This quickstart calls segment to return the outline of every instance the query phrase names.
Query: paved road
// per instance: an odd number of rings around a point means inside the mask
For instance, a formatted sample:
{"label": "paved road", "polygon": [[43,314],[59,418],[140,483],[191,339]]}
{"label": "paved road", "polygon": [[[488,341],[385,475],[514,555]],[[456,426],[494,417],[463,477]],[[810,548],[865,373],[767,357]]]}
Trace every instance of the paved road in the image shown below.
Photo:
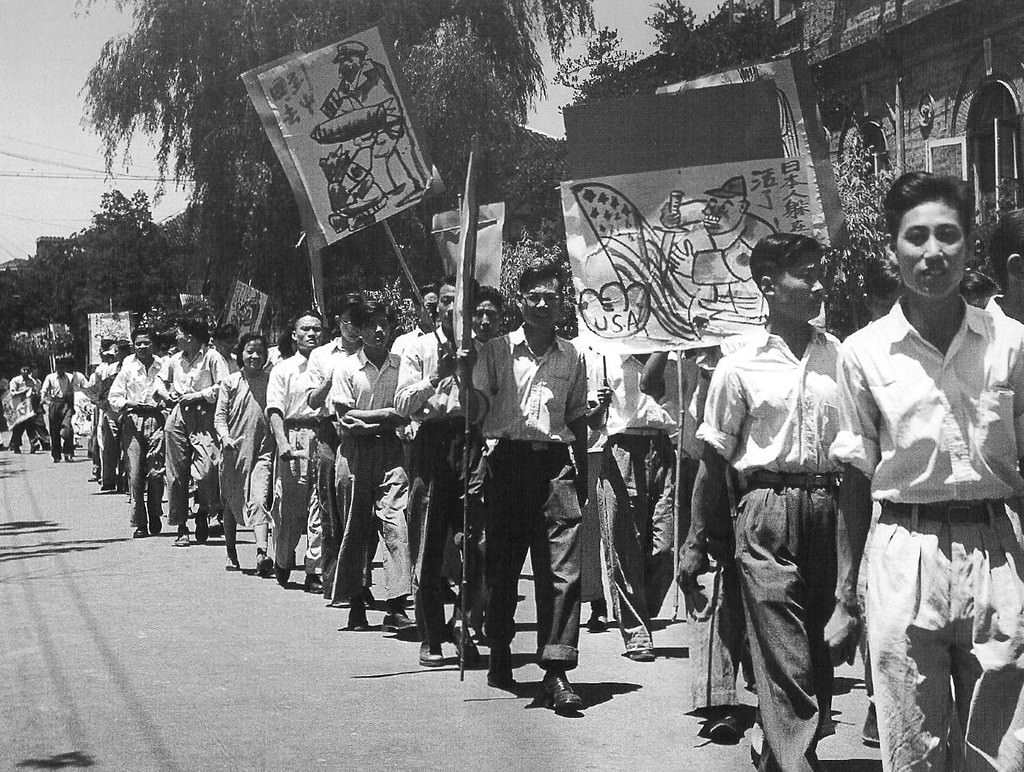
{"label": "paved road", "polygon": [[[659,661],[645,665],[623,659],[618,631],[581,637],[581,666],[572,676],[588,706],[583,718],[560,717],[532,703],[541,672],[533,662],[533,604],[530,577],[523,578],[520,634],[514,645],[519,697],[487,688],[483,671],[470,672],[460,684],[454,658],[447,668],[429,671],[417,666],[418,646],[379,633],[345,633],[346,611],[325,608],[321,599],[249,575],[225,572],[222,542],[173,550],[170,536],[131,541],[125,497],[101,493],[87,479],[89,462],[54,465],[46,455],[0,456],[0,769],[249,770],[348,769],[352,768],[433,769],[455,766],[488,770],[665,769],[750,770],[747,741],[732,747],[715,747],[699,736],[701,719],[680,712],[678,696],[688,690],[688,624],[666,620],[656,635]],[[857,666],[840,671],[836,735],[821,742],[820,753],[830,771],[878,770],[877,753],[860,745],[859,730],[866,704]],[[245,567],[255,559],[251,533],[244,532],[239,554]],[[371,612],[371,624],[380,624],[381,612]]]}

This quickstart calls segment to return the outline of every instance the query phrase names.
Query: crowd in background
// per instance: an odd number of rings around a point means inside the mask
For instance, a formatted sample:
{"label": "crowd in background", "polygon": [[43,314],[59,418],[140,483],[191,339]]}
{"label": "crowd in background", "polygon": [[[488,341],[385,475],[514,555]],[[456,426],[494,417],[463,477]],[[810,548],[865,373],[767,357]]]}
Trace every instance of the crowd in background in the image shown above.
{"label": "crowd in background", "polygon": [[[736,743],[746,730],[738,688],[756,692],[759,708],[752,744],[760,769],[814,770],[816,742],[834,731],[830,708],[834,663],[861,647],[869,698],[863,741],[881,747],[885,768],[1022,769],[1020,661],[1024,661],[1024,587],[1017,516],[1003,505],[1024,490],[1017,466],[1024,402],[1024,285],[1024,215],[1005,216],[991,243],[992,277],[962,270],[974,213],[971,195],[951,179],[918,173],[899,178],[885,201],[892,240],[889,256],[867,262],[862,301],[872,323],[843,344],[815,326],[822,305],[822,248],[807,236],[776,234],[761,240],[751,254],[750,269],[769,306],[769,325],[712,346],[631,356],[557,337],[566,278],[554,262],[527,265],[515,301],[523,326],[502,330],[505,300],[495,288],[476,287],[471,310],[474,346],[460,351],[453,342],[454,276],[418,289],[423,301],[418,326],[398,335],[393,308],[355,292],[340,299],[329,314],[300,311],[279,342],[186,315],[177,320],[173,345],[152,328],[137,327],[130,341],[104,341],[102,362],[87,378],[62,357],[42,382],[28,365],[6,386],[12,452],[49,448],[54,463],[73,459],[76,395],[87,396],[93,479],[103,490],[127,492],[134,538],[172,531],[176,548],[206,543],[212,530],[223,532],[227,570],[247,568],[286,587],[297,570],[305,590],[348,610],[347,630],[370,631],[367,610],[383,610],[383,631],[418,641],[420,666],[442,665],[444,644],[453,644],[470,668],[482,662],[479,646],[489,647],[487,682],[502,690],[516,687],[511,658],[519,578],[527,553],[532,554],[542,698],[559,713],[585,708],[566,675],[578,664],[579,628],[598,634],[617,624],[625,657],[641,664],[657,660],[653,624],[675,579],[693,621],[691,710],[702,710],[713,742]],[[979,557],[952,581],[943,579],[958,554],[954,544]],[[255,552],[239,555],[238,528],[254,531]],[[916,592],[935,608],[895,608]],[[381,555],[384,584],[373,586],[371,568]],[[995,623],[977,621],[981,607],[996,615]],[[1000,731],[978,728],[999,714]],[[1001,640],[998,652],[979,636]]]}

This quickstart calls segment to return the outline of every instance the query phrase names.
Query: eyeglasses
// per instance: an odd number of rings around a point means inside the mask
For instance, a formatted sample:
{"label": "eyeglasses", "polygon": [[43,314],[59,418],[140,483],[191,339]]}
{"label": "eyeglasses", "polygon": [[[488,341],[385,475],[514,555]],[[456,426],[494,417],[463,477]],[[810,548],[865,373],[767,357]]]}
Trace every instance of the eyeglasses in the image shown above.
{"label": "eyeglasses", "polygon": [[547,292],[530,292],[522,295],[522,297],[529,305],[539,305],[542,300],[549,306],[554,305],[559,301],[560,297],[557,293]]}

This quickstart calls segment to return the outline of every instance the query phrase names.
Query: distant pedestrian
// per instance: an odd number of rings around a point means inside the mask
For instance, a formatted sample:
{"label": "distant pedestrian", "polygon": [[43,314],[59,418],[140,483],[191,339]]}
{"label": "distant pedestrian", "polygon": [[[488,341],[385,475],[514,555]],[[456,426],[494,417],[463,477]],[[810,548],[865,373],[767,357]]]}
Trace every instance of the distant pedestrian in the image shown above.
{"label": "distant pedestrian", "polygon": [[46,410],[51,454],[54,463],[62,461],[69,462],[73,461],[75,440],[72,422],[75,411],[75,391],[88,387],[84,376],[74,370],[74,359],[70,356],[59,356],[55,362],[55,371],[46,376],[41,387],[41,397]]}
{"label": "distant pedestrian", "polygon": [[16,454],[21,454],[21,442],[23,435],[28,433],[30,452],[34,453],[39,449],[41,442],[36,423],[36,417],[32,397],[41,391],[41,382],[32,375],[32,369],[30,365],[26,364],[21,367],[19,375],[11,379],[9,388],[12,417],[11,424],[12,433],[10,443],[11,450]]}

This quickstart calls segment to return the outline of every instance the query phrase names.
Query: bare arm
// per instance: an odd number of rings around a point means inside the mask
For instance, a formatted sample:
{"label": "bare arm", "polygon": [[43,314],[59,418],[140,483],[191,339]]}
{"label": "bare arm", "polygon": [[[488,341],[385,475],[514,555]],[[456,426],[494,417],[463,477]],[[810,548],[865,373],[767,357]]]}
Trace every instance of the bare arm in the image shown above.
{"label": "bare arm", "polygon": [[836,589],[836,607],[825,629],[825,637],[831,649],[833,662],[838,663],[844,661],[852,663],[859,635],[860,610],[857,595],[859,570],[870,526],[872,504],[870,492],[870,481],[864,473],[851,465],[844,464],[841,483],[837,498],[836,548],[837,552],[838,574]]}
{"label": "bare arm", "polygon": [[[669,356],[668,352],[656,352],[650,355],[644,367],[640,382],[640,391],[658,400],[665,396],[666,384],[664,375]],[[681,373],[683,368],[679,368]]]}

